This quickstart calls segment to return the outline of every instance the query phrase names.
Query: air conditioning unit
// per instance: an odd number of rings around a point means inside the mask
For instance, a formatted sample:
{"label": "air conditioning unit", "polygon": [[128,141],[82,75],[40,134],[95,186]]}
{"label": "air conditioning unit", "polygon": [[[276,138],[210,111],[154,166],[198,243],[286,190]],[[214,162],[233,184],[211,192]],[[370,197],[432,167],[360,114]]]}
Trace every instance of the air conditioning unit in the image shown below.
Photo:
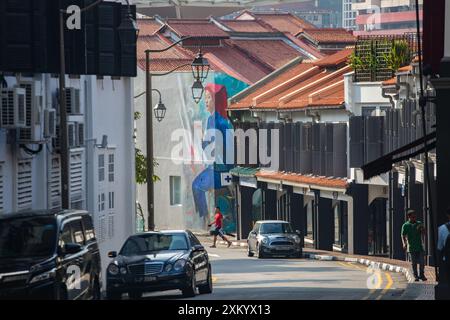
{"label": "air conditioning unit", "polygon": [[26,90],[22,88],[6,88],[1,90],[1,97],[0,120],[0,127],[6,129],[26,128]]}
{"label": "air conditioning unit", "polygon": [[25,81],[19,83],[18,87],[24,89],[26,94],[25,102],[26,108],[26,128],[22,128],[18,130],[18,143],[42,143],[44,140],[43,134],[42,117],[42,96],[36,94],[37,90],[35,88],[39,85],[38,82],[30,81]]}
{"label": "air conditioning unit", "polygon": [[68,147],[70,148],[74,148],[78,147],[77,144],[76,128],[76,123],[70,123],[67,125],[68,137]]}
{"label": "air conditioning unit", "polygon": [[83,147],[84,145],[84,124],[82,123],[76,123],[76,136],[77,140],[76,142],[78,147]]}
{"label": "air conditioning unit", "polygon": [[47,138],[52,138],[56,136],[56,110],[54,109],[45,109],[44,112],[44,138],[49,139]]}
{"label": "air conditioning unit", "polygon": [[66,101],[67,113],[70,115],[76,115],[81,114],[80,99],[80,90],[75,88],[67,88],[66,91]]}

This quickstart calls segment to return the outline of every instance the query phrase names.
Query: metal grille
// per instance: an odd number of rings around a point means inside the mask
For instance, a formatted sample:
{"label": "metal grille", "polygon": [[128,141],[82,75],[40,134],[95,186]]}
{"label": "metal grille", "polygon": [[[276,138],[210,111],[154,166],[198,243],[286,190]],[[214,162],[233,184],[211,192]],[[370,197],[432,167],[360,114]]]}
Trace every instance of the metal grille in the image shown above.
{"label": "metal grille", "polygon": [[1,163],[0,166],[0,213],[2,213],[4,208],[3,190],[3,168]]}
{"label": "metal grille", "polygon": [[71,200],[78,200],[74,198],[83,194],[83,160],[82,162],[83,157],[81,151],[76,153],[72,153],[70,157],[70,192]]}
{"label": "metal grille", "polygon": [[163,263],[155,263],[151,262],[151,263],[140,264],[132,265],[129,266],[129,272],[134,275],[147,275],[156,274],[161,272],[163,268]]}
{"label": "metal grille", "polygon": [[4,126],[13,126],[14,124],[14,90],[10,89],[4,89],[2,90],[1,101],[1,125]]}
{"label": "metal grille", "polygon": [[50,189],[51,197],[52,209],[59,209],[61,206],[61,176],[60,161],[59,157],[56,157],[52,159],[52,164],[50,180]]}
{"label": "metal grille", "polygon": [[16,187],[16,191],[17,209],[22,210],[31,209],[32,205],[32,168],[31,161],[28,160],[24,161],[20,161],[18,164],[18,169]]}
{"label": "metal grille", "polygon": [[[21,83],[20,86],[21,88],[25,89],[25,120],[26,128],[23,128],[19,129],[19,140],[24,141],[31,141],[32,139],[32,127],[31,129],[32,123],[33,101],[32,96],[33,98],[33,84],[31,83]],[[21,109],[20,107],[19,112]]]}
{"label": "metal grille", "polygon": [[275,241],[271,242],[271,245],[276,246],[289,246],[293,244],[292,242],[288,241]]}
{"label": "metal grille", "polygon": [[362,62],[360,66],[355,66],[355,71],[354,78],[355,82],[361,82],[365,81],[369,82],[378,81],[384,81],[393,77],[397,70],[392,70],[388,63],[386,56],[391,50],[396,41],[406,41],[409,49],[408,55],[405,59],[409,65],[414,54],[417,50],[417,43],[415,35],[411,33],[401,35],[366,36],[359,36],[355,48],[355,56],[359,58]]}

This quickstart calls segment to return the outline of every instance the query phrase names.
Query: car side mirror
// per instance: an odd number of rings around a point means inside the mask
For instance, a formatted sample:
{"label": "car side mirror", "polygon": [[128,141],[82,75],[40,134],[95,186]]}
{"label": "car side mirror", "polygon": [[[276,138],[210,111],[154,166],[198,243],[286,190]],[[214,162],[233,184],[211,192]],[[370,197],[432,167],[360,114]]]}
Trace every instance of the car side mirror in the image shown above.
{"label": "car side mirror", "polygon": [[296,230],[295,232],[299,235],[301,236],[302,234],[300,230]]}
{"label": "car side mirror", "polygon": [[204,246],[202,245],[194,245],[193,250],[194,251],[202,251],[204,250]]}
{"label": "car side mirror", "polygon": [[81,250],[82,252],[82,247],[80,244],[74,243],[68,243],[64,245],[64,248],[63,253],[66,254],[75,254],[80,252]]}
{"label": "car side mirror", "polygon": [[115,251],[112,251],[108,252],[108,257],[111,258],[116,258],[117,256],[117,252]]}

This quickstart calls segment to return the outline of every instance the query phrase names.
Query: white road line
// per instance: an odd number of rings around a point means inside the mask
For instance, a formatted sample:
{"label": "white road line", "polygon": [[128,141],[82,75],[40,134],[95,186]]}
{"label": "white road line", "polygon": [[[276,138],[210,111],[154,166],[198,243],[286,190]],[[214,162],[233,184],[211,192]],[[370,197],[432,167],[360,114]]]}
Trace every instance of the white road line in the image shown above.
{"label": "white road line", "polygon": [[220,257],[220,256],[216,254],[208,253],[209,256],[214,257]]}

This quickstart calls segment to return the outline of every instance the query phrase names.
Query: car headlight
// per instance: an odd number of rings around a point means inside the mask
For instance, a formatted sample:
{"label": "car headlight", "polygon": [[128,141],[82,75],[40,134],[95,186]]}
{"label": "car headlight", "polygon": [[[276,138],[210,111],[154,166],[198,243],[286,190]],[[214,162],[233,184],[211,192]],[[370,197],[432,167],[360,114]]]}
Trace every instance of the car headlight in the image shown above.
{"label": "car headlight", "polygon": [[127,269],[125,267],[121,267],[120,269],[120,273],[123,275],[127,274]]}
{"label": "car headlight", "polygon": [[263,244],[267,244],[268,242],[268,238],[267,237],[263,237],[261,240],[261,241]]}
{"label": "car headlight", "polygon": [[182,259],[181,259],[177,261],[176,261],[174,265],[173,264],[173,269],[176,271],[180,271],[184,268],[186,264],[186,260]]}
{"label": "car headlight", "polygon": [[112,275],[116,275],[119,274],[119,267],[115,264],[110,264],[108,268],[108,273]]}
{"label": "car headlight", "polygon": [[300,243],[301,242],[301,238],[300,237],[296,235],[296,236],[293,237],[293,238],[296,243]]}
{"label": "car headlight", "polygon": [[55,276],[55,269],[53,269],[35,276],[31,279],[30,283],[34,283],[46,280],[51,279]]}
{"label": "car headlight", "polygon": [[171,271],[173,267],[172,264],[167,264],[164,269],[165,272],[170,272]]}

